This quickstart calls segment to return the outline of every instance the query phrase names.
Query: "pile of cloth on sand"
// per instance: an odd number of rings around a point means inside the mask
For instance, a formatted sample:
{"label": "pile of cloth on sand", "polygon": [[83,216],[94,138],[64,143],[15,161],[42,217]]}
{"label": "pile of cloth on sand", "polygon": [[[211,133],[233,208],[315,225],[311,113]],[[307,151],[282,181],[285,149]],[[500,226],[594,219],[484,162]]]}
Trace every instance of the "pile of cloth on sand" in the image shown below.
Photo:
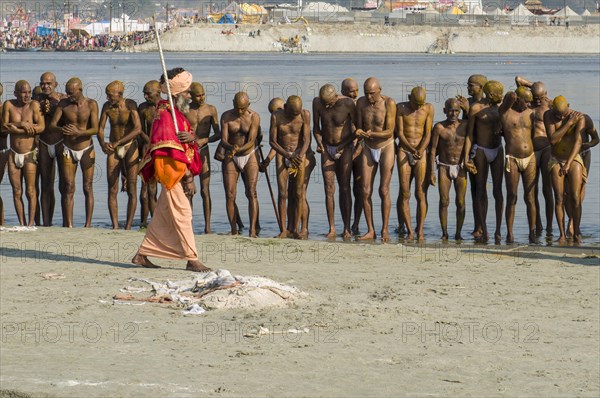
{"label": "pile of cloth on sand", "polygon": [[[167,281],[163,283],[140,278],[130,278],[129,282],[141,282],[143,287],[133,286],[128,286],[120,290],[122,292],[113,297],[113,303],[122,303],[133,301],[160,303],[169,303],[184,308],[183,314],[201,314],[207,310],[220,309],[242,309],[246,308],[259,309],[267,307],[280,306],[290,303],[299,298],[307,295],[295,287],[286,285],[263,277],[252,276],[248,277],[233,275],[228,270],[217,270],[202,274],[196,274],[189,278],[177,281]],[[145,292],[153,292],[150,297],[140,297],[133,295]]]}

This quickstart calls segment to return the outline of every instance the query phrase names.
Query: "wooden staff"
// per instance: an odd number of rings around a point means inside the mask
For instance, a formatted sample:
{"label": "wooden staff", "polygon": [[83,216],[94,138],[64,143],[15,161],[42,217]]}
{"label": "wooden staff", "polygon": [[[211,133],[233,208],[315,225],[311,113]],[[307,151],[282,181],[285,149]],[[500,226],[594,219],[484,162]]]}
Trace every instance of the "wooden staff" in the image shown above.
{"label": "wooden staff", "polygon": [[174,124],[176,133],[180,131],[179,130],[177,120],[169,83],[169,79],[167,75],[167,71],[163,52],[162,45],[160,39],[159,29],[157,28],[155,15],[153,17],[157,42],[163,74],[165,81],[166,88],[172,117]]}
{"label": "wooden staff", "polygon": [[[265,170],[265,174],[270,194],[276,217],[280,230],[280,232],[283,232],[283,226],[280,217],[277,204],[276,203],[270,181],[268,170]],[[261,163],[264,162],[264,157],[262,149],[262,145],[259,145],[258,149],[261,160]]]}

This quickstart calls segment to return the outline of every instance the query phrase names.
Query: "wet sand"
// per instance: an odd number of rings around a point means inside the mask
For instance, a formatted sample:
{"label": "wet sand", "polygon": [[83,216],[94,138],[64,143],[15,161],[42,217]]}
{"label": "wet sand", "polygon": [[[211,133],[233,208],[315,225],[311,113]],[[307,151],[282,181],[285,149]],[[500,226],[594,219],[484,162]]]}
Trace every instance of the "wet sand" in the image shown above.
{"label": "wet sand", "polygon": [[[184,397],[213,396],[599,396],[599,248],[549,248],[545,247],[370,244],[262,239],[199,234],[195,239],[202,259],[210,267],[227,269],[237,275],[259,275],[300,288],[309,296],[285,308],[210,311],[202,315],[185,316],[171,304],[114,304],[112,298],[133,277],[162,281],[186,278],[183,262],[155,260],[166,268],[157,270],[138,268],[129,263],[144,235],[137,231],[47,228],[32,232],[0,232],[0,313],[1,317],[0,380],[1,397],[10,396],[8,390],[17,390],[22,394],[57,397],[160,396]],[[261,325],[272,333],[253,337]]]}

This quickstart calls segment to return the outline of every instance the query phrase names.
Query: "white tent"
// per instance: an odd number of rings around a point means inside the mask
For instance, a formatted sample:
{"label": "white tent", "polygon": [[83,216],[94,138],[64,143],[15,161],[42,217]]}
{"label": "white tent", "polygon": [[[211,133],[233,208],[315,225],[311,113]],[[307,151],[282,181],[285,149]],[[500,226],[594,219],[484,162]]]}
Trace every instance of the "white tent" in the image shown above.
{"label": "white tent", "polygon": [[503,10],[499,8],[496,8],[492,10],[488,12],[487,11],[487,15],[496,16],[501,16],[506,15],[506,12]]}
{"label": "white tent", "polygon": [[485,11],[484,11],[480,5],[475,5],[475,6],[470,9],[469,8],[468,14],[475,15],[486,15]]}
{"label": "white tent", "polygon": [[529,24],[530,19],[535,15],[529,11],[523,4],[519,4],[516,8],[509,13],[511,20],[511,24]]}
{"label": "white tent", "polygon": [[432,15],[439,14],[439,12],[435,9],[431,3],[428,3],[427,7],[423,11],[424,14],[428,14]]}
{"label": "white tent", "polygon": [[305,6],[302,10],[303,15],[312,14],[332,14],[337,13],[348,12],[347,8],[334,4],[323,2],[311,2]]}
{"label": "white tent", "polygon": [[529,11],[523,4],[519,4],[516,8],[511,11],[508,15],[515,16],[533,16],[534,14]]}
{"label": "white tent", "polygon": [[583,13],[582,12],[581,16],[591,16],[591,14],[589,10],[585,9]]}
{"label": "white tent", "polygon": [[571,20],[580,20],[581,16],[574,11],[568,6],[566,6],[566,7],[560,10],[553,15],[557,17],[562,18],[568,17],[570,21]]}

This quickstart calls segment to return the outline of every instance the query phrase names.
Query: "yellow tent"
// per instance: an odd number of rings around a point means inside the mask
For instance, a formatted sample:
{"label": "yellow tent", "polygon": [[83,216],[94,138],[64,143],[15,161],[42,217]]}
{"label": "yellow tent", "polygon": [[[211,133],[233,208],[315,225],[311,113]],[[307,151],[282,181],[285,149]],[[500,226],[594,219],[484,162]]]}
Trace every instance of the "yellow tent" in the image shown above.
{"label": "yellow tent", "polygon": [[453,6],[445,13],[455,15],[463,15],[464,13],[461,9],[455,6]]}
{"label": "yellow tent", "polygon": [[261,22],[261,20],[266,19],[268,14],[267,10],[263,7],[257,4],[252,4],[244,3],[240,5],[241,17],[241,23],[247,23],[256,24]]}

